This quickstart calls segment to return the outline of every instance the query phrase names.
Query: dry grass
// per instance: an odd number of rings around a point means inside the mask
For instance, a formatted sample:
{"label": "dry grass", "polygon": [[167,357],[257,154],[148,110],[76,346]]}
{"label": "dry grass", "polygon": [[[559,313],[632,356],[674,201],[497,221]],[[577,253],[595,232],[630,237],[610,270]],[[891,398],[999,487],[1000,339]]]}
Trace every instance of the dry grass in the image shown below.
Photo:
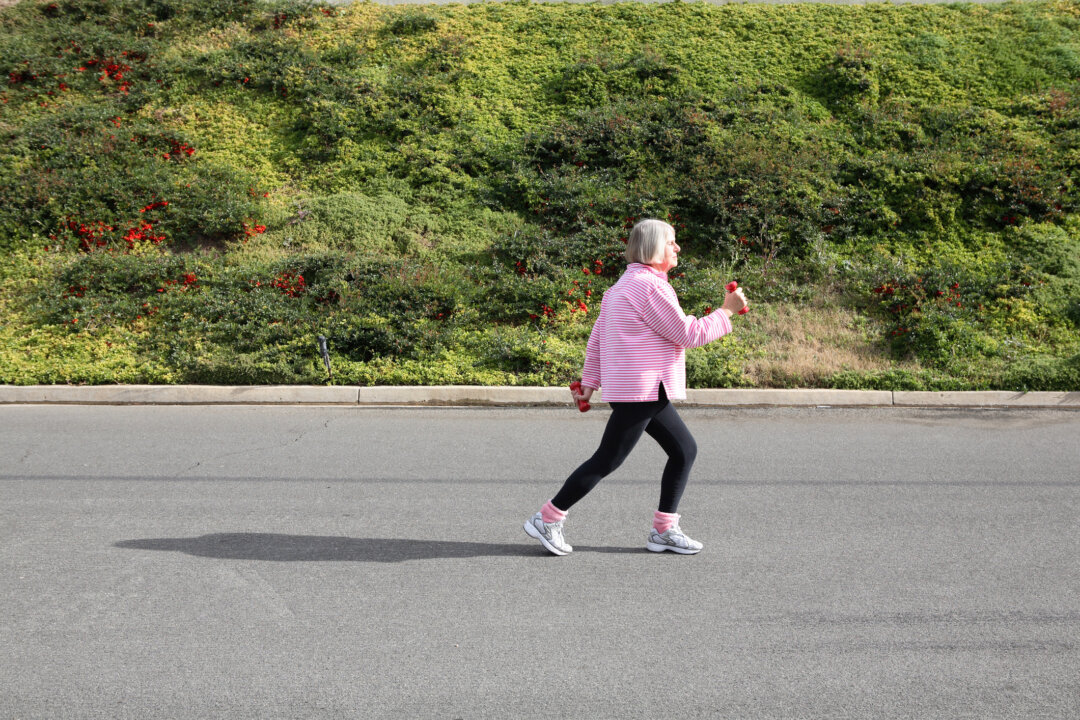
{"label": "dry grass", "polygon": [[875,323],[840,303],[837,298],[825,298],[809,306],[770,304],[756,305],[750,314],[743,318],[747,323],[744,331],[748,340],[755,348],[754,356],[747,365],[747,373],[757,387],[792,386],[814,387],[824,385],[831,375],[846,370],[869,372],[894,368],[917,369],[914,364],[895,361],[880,341],[883,332]]}

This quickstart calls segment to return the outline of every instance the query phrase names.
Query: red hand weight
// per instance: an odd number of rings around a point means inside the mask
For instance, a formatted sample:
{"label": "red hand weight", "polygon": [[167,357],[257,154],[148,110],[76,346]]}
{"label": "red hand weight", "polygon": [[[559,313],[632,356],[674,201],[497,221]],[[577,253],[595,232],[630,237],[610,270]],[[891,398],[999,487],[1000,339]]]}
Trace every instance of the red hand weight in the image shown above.
{"label": "red hand weight", "polygon": [[[584,400],[578,400],[579,412],[586,412],[591,409],[590,403]],[[574,392],[580,393],[582,387],[580,381],[574,380],[568,387]]]}
{"label": "red hand weight", "polygon": [[[735,281],[730,281],[726,286],[726,291],[730,293],[735,291],[738,287],[738,283]],[[741,309],[737,314],[743,315],[750,311],[748,306]]]}

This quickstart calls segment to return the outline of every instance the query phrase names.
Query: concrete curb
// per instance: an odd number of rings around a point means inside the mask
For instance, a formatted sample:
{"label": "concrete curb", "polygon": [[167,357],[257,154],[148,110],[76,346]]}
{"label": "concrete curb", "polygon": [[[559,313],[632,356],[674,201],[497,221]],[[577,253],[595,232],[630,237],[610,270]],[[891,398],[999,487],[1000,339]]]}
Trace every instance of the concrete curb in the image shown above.
{"label": "concrete curb", "polygon": [[987,406],[992,407],[1048,407],[1080,409],[1080,392],[1019,392],[997,391],[969,392],[930,392],[897,391],[893,393],[893,405],[900,407],[942,406],[957,407]]}
{"label": "concrete curb", "polygon": [[[353,406],[406,405],[431,406],[571,406],[568,391],[562,387],[468,386],[164,386],[134,385],[74,386],[4,386],[0,387],[0,404],[167,405],[336,405]],[[1080,392],[922,392],[900,391],[735,389],[690,389],[680,405],[702,407],[774,407],[823,406],[846,407],[986,407],[1080,409]],[[602,404],[602,396],[598,392],[594,402]]]}

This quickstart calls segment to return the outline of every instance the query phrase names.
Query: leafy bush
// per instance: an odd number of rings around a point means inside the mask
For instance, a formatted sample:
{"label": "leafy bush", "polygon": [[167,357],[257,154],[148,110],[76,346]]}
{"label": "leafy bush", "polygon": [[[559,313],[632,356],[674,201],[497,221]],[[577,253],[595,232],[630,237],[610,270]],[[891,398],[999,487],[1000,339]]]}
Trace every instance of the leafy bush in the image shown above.
{"label": "leafy bush", "polygon": [[686,356],[687,383],[689,387],[702,388],[721,388],[736,387],[746,385],[744,369],[748,354],[745,348],[732,340],[732,336],[728,336],[709,346],[688,350]]}
{"label": "leafy bush", "polygon": [[87,254],[75,257],[59,268],[52,281],[42,285],[37,300],[38,310],[51,324],[68,327],[71,332],[92,332],[95,328],[124,327],[160,312],[161,304],[170,293],[196,293],[199,287],[197,275],[185,258],[157,255],[150,258],[132,255]]}
{"label": "leafy bush", "polygon": [[438,19],[425,12],[411,9],[395,17],[386,25],[386,31],[392,35],[398,36],[411,35],[430,31],[437,27]]}
{"label": "leafy bush", "polygon": [[[837,110],[841,112],[851,111],[861,107],[873,107],[878,103],[880,92],[880,84],[876,71],[876,58],[869,48],[862,46],[845,44],[838,48],[828,64],[823,67],[819,75],[808,84],[809,88]],[[917,50],[921,61],[926,54]]]}
{"label": "leafy bush", "polygon": [[384,193],[372,196],[354,192],[348,192],[297,201],[294,215],[273,234],[284,237],[299,248],[315,248],[336,247],[366,254],[408,254],[421,251],[429,244],[441,224],[423,207],[417,207],[395,195]]}
{"label": "leafy bush", "polygon": [[13,135],[11,181],[0,190],[0,247],[12,248],[35,241],[54,250],[129,251],[146,244],[183,247],[241,237],[245,227],[260,210],[258,200],[247,191],[254,182],[243,172],[201,161],[191,139],[148,122],[127,120],[98,107],[80,108],[33,123]]}
{"label": "leafy bush", "polygon": [[985,389],[985,387],[978,387],[968,380],[940,374],[930,371],[914,371],[902,369],[893,369],[879,372],[866,372],[844,371],[833,375],[829,380],[829,386],[838,389],[868,390],[919,391],[963,391]]}
{"label": "leafy bush", "polygon": [[[1051,0],[985,6],[616,4],[612,6],[502,3],[422,8],[243,0],[56,0],[0,8],[0,138],[0,252],[15,263],[0,273],[0,305],[9,321],[0,348],[0,382],[106,382],[110,377],[151,382],[319,382],[325,377],[313,338],[329,337],[336,382],[563,383],[577,371],[599,298],[621,272],[623,241],[636,219],[656,216],[675,225],[684,255],[671,279],[687,311],[699,315],[721,303],[725,281],[737,278],[756,302],[802,305],[836,297],[885,335],[877,339],[904,369],[835,375],[834,386],[954,388],[1067,386],[1080,350],[1080,281],[1075,166],[1080,143],[1076,8]],[[692,385],[746,384],[738,366],[763,351],[760,332],[690,353]]]}
{"label": "leafy bush", "polygon": [[1032,358],[1024,362],[1012,365],[1003,378],[1002,385],[1007,388],[1022,391],[1075,391],[1080,385],[1080,353],[1067,358],[1049,357],[1044,356]]}

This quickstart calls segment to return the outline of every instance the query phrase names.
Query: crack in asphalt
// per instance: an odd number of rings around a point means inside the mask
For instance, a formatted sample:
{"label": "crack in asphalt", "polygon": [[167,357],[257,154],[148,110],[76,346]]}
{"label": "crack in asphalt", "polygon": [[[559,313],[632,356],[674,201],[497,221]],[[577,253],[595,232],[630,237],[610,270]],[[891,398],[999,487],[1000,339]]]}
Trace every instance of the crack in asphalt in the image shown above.
{"label": "crack in asphalt", "polygon": [[[213,456],[197,462],[181,471],[182,473],[186,473],[198,468],[204,464],[227,458],[250,453],[274,450],[297,444],[313,431],[309,429],[303,431],[293,439],[276,445],[245,449]],[[322,425],[321,431],[326,431],[335,418],[328,418]]]}

